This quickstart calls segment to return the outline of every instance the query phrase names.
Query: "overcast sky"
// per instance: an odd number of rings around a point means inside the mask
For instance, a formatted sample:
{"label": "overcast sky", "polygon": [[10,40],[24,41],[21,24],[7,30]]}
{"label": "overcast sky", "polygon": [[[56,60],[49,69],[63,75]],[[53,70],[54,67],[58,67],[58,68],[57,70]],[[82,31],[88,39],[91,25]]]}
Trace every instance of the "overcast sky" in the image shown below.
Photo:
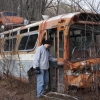
{"label": "overcast sky", "polygon": [[[78,2],[76,4],[76,5],[80,5],[83,9],[89,10],[100,13],[100,0],[80,0],[82,1],[80,2],[77,1],[81,1],[79,0],[66,0],[68,1],[73,1]],[[69,2],[71,3],[73,2]]]}

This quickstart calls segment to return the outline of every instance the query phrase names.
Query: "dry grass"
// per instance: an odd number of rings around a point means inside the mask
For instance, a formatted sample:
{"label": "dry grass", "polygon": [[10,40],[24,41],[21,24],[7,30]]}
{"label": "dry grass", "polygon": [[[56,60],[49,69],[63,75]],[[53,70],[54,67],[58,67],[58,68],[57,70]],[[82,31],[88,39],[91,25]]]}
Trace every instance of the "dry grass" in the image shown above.
{"label": "dry grass", "polygon": [[[36,96],[36,83],[32,82],[34,83],[24,83],[20,81],[13,79],[1,79],[0,82],[0,100],[74,100],[76,99],[74,99],[70,97],[65,96],[67,97],[65,97],[55,94],[49,94],[48,97],[38,98]],[[84,97],[86,97],[84,92],[84,94],[80,92],[82,95],[83,96],[79,96],[79,94],[77,93],[74,95],[72,96],[77,98],[76,100],[99,100],[100,99],[96,99],[95,96],[95,92],[92,92],[92,95],[88,93],[89,94],[85,94],[87,95],[87,99]]]}

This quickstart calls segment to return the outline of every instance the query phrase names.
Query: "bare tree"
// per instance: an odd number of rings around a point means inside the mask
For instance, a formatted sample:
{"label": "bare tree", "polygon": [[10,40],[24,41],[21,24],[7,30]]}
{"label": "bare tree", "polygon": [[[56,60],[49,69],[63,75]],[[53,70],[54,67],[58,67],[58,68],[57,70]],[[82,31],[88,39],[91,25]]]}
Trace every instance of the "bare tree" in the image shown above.
{"label": "bare tree", "polygon": [[23,7],[24,15],[27,19],[32,21],[33,20],[41,20],[42,14],[44,14],[45,10],[49,7],[53,0],[22,0],[25,2],[21,3],[24,5],[22,5]]}
{"label": "bare tree", "polygon": [[8,11],[8,10],[17,12],[19,15],[29,20],[30,21],[36,21],[41,20],[43,14],[47,14],[51,16],[50,17],[61,14],[71,12],[86,10],[93,12],[99,12],[100,6],[100,1],[96,2],[96,0],[68,0],[70,1],[64,0],[0,0],[0,11]]}

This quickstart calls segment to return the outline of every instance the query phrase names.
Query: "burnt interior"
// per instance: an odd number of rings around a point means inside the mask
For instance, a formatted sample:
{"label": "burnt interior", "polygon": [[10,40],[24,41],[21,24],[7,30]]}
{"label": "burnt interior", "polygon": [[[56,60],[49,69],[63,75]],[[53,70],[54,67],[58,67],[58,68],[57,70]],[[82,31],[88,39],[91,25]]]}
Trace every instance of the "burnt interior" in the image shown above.
{"label": "burnt interior", "polygon": [[73,60],[78,60],[82,59],[81,60],[85,58],[86,59],[88,59],[90,57],[100,57],[100,39],[99,41],[100,33],[100,26],[98,25],[93,25],[85,24],[87,25],[83,24],[73,24],[72,26],[71,24],[70,31],[70,59]]}

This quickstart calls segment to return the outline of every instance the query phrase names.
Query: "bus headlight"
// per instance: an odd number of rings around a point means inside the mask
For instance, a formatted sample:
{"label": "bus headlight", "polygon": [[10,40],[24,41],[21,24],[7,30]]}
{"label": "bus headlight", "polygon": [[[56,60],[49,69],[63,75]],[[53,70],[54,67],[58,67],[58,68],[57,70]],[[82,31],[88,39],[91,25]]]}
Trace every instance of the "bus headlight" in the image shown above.
{"label": "bus headlight", "polygon": [[75,76],[79,76],[80,74],[80,72],[78,70],[74,72],[73,75]]}
{"label": "bus headlight", "polygon": [[72,74],[71,70],[67,70],[66,73],[69,77],[70,74],[71,76]]}
{"label": "bus headlight", "polygon": [[85,74],[87,75],[91,74],[90,73],[86,71]]}

